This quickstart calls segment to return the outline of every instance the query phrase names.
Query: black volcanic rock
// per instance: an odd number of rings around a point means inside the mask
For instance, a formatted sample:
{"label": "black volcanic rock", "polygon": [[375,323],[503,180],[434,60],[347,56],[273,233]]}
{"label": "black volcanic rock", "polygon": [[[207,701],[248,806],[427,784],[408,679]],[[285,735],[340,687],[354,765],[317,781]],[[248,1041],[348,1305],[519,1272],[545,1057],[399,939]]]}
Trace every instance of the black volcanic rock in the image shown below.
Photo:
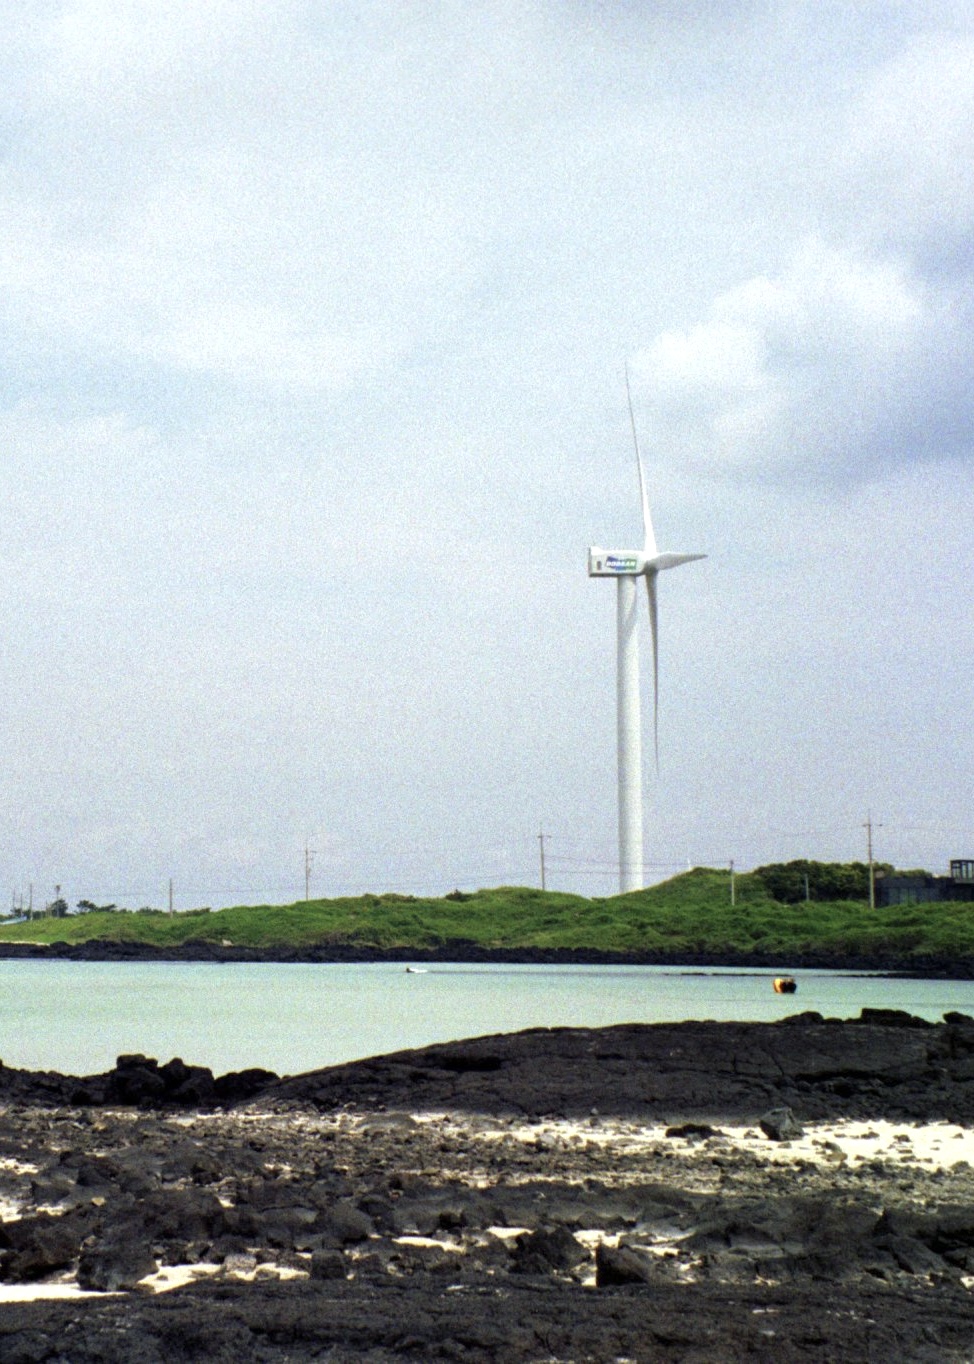
{"label": "black volcanic rock", "polygon": [[682,967],[701,969],[731,967],[763,971],[832,970],[851,972],[878,972],[918,979],[974,980],[974,958],[932,954],[899,954],[879,950],[852,954],[825,948],[779,952],[735,950],[666,952],[658,950],[612,951],[590,948],[487,947],[465,939],[452,939],[432,949],[413,946],[386,948],[358,944],[329,942],[312,945],[270,945],[247,947],[198,938],[167,946],[94,939],[79,943],[48,943],[0,942],[0,959],[59,960],[114,962],[148,961],[161,962],[369,963],[373,962],[556,965],[628,965]]}
{"label": "black volcanic rock", "polygon": [[644,1251],[624,1246],[613,1247],[601,1241],[596,1249],[596,1283],[599,1288],[650,1283],[657,1277],[656,1268],[650,1255]]}
{"label": "black volcanic rock", "polygon": [[29,1283],[70,1266],[78,1257],[82,1242],[91,1224],[91,1217],[79,1213],[56,1215],[39,1213],[0,1225],[0,1280],[11,1283]]}
{"label": "black volcanic rock", "polygon": [[884,1116],[920,1121],[940,1119],[974,1123],[974,1030],[965,1023],[914,1026],[898,1014],[892,1021],[785,1020],[775,1023],[724,1023],[636,1024],[598,1029],[539,1029],[412,1050],[299,1075],[267,1086],[261,1097],[267,1103],[307,1102],[325,1110],[348,1103],[372,1108],[379,1100],[387,1109],[444,1109],[537,1117],[547,1115],[588,1116],[594,1106],[603,1114],[627,1114],[647,1121],[698,1122],[733,1116],[752,1122],[772,1108],[801,1106],[800,1120]]}
{"label": "black volcanic rock", "polygon": [[539,1029],[409,1050],[281,1079],[259,1068],[214,1078],[206,1068],[140,1056],[123,1056],[108,1075],[77,1077],[0,1067],[0,1101],[36,1104],[126,1104],[146,1109],[216,1107],[255,1102],[283,1106],[300,1102],[326,1111],[349,1105],[389,1111],[452,1110],[537,1117],[546,1115],[589,1116],[591,1110],[672,1124],[736,1117],[752,1122],[771,1109],[791,1106],[803,1122],[837,1116],[866,1118],[881,1116],[913,1121],[950,1120],[974,1125],[974,1023],[964,1015],[952,1015],[949,1023],[919,1025],[900,1011],[863,1012],[861,1018],[844,1022],[807,1014],[773,1023],[726,1023],[632,1024],[600,1029]]}
{"label": "black volcanic rock", "polygon": [[579,1264],[587,1255],[586,1250],[573,1234],[564,1226],[556,1225],[521,1234],[517,1239],[512,1257],[512,1268],[518,1273],[546,1273],[552,1270],[568,1270]]}
{"label": "black volcanic rock", "polygon": [[799,1140],[804,1134],[803,1129],[790,1107],[782,1107],[770,1110],[759,1119],[759,1127],[770,1140],[779,1141]]}
{"label": "black volcanic rock", "polygon": [[[923,1027],[886,1013],[844,1024],[808,1014],[777,1024],[690,1024],[546,1030],[449,1043],[279,1080],[264,1073],[214,1082],[203,1104],[185,1103],[186,1086],[203,1070],[184,1061],[125,1056],[108,1075],[81,1078],[0,1070],[0,1194],[19,1212],[0,1224],[0,1273],[10,1284],[65,1277],[100,1292],[98,1298],[4,1303],[0,1318],[0,1360],[85,1364],[127,1360],[179,1361],[408,1360],[632,1359],[660,1364],[700,1361],[857,1364],[865,1358],[939,1364],[971,1355],[971,1300],[964,1276],[974,1271],[974,1170],[950,1154],[956,1135],[944,1127],[937,1167],[912,1150],[908,1125],[881,1159],[849,1156],[813,1129],[818,1118],[948,1119],[972,1125],[974,1026],[967,1017]],[[774,1149],[736,1124],[791,1106],[815,1148]],[[142,1282],[158,1263],[214,1276],[155,1297]],[[83,1088],[89,1106],[71,1107],[70,1095]]]}
{"label": "black volcanic rock", "polygon": [[278,1079],[276,1073],[257,1067],[234,1072],[229,1072],[216,1078],[213,1087],[213,1097],[217,1102],[230,1104],[242,1102],[254,1097]]}
{"label": "black volcanic rock", "polygon": [[110,1292],[134,1288],[141,1279],[154,1272],[156,1264],[148,1234],[139,1219],[114,1223],[105,1235],[83,1248],[79,1258],[77,1280],[80,1288],[88,1290]]}

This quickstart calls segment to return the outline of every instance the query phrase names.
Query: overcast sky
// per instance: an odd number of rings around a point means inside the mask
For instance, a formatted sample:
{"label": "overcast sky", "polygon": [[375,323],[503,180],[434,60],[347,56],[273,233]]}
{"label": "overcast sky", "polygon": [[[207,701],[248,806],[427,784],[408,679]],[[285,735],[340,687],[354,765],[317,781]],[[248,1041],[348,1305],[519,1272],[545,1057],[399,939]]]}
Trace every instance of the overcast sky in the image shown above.
{"label": "overcast sky", "polygon": [[[642,528],[624,384],[628,362],[660,547],[710,556],[660,579],[660,772],[646,767],[647,879],[701,864],[864,859],[870,811],[877,858],[943,872],[950,856],[974,856],[972,365],[974,354],[974,19],[968,0],[703,0],[393,3],[287,0],[0,0],[0,460],[4,517],[0,553],[0,872],[11,895],[164,906],[171,876],[177,907],[303,898],[305,845],[313,849],[313,895],[537,883],[543,828],[549,886],[595,896],[616,891],[615,585],[586,577],[588,545],[638,546]],[[642,674],[650,755],[651,667]]]}

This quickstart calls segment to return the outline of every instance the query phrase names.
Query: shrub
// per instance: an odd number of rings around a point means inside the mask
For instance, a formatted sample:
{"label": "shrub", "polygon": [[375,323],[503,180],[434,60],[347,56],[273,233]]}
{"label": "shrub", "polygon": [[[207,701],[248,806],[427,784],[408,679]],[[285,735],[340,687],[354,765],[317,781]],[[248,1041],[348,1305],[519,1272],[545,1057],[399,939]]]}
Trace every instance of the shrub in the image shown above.
{"label": "shrub", "polygon": [[[784,864],[770,864],[756,869],[754,874],[760,879],[774,899],[784,904],[795,904],[807,899],[817,901],[869,900],[869,864],[859,862],[845,864],[823,863],[805,860],[797,860]],[[877,875],[891,873],[893,869],[890,864],[877,864],[873,866]]]}

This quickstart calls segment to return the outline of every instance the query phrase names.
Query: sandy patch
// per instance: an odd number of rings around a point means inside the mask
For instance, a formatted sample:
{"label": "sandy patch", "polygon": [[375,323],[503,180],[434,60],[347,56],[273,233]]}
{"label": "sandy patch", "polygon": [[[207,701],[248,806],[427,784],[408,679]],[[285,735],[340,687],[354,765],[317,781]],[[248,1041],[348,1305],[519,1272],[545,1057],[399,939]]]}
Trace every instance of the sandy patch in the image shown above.
{"label": "sandy patch", "polygon": [[98,1291],[89,1291],[81,1290],[73,1279],[64,1278],[57,1280],[47,1280],[34,1284],[0,1284],[0,1307],[6,1303],[53,1299],[105,1298],[119,1295]]}
{"label": "sandy patch", "polygon": [[[784,1142],[772,1141],[753,1125],[712,1124],[717,1134],[712,1137],[667,1137],[665,1124],[643,1124],[600,1118],[584,1120],[557,1120],[515,1124],[489,1124],[478,1119],[477,1135],[481,1140],[511,1141],[532,1147],[547,1146],[553,1153],[592,1146],[626,1155],[655,1154],[676,1144],[684,1151],[700,1148],[711,1151],[718,1145],[730,1146],[779,1163],[805,1161],[828,1166],[840,1161],[863,1162],[878,1159],[901,1163],[921,1163],[931,1169],[949,1169],[964,1161],[974,1167],[974,1130],[943,1122],[927,1124],[896,1123],[885,1120],[805,1123],[803,1138]],[[438,1122],[451,1136],[462,1137],[465,1125],[449,1115],[433,1116],[416,1114],[417,1123]]]}
{"label": "sandy patch", "polygon": [[[138,1290],[156,1293],[167,1292],[198,1280],[220,1274],[250,1281],[262,1278],[288,1279],[305,1276],[306,1272],[293,1267],[270,1262],[256,1263],[252,1257],[240,1256],[240,1261],[250,1261],[239,1265],[199,1263],[163,1267],[139,1281]],[[101,1291],[87,1291],[79,1288],[73,1278],[65,1275],[33,1284],[0,1285],[0,1308],[5,1303],[48,1299],[105,1298],[121,1294]]]}
{"label": "sandy patch", "polygon": [[727,1126],[720,1129],[740,1149],[760,1153],[764,1158],[786,1163],[802,1160],[828,1165],[846,1160],[852,1163],[880,1160],[903,1164],[920,1163],[932,1169],[950,1169],[962,1161],[974,1166],[974,1130],[947,1123],[915,1125],[879,1120],[871,1122],[849,1121],[806,1125],[803,1138],[787,1142],[769,1141],[759,1129]]}

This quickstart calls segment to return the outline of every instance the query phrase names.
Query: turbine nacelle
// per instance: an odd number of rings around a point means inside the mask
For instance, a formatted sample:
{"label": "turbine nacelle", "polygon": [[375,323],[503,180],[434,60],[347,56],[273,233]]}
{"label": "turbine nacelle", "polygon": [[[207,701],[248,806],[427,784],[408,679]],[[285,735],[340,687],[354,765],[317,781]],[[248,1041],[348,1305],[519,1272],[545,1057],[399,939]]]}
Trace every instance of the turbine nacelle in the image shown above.
{"label": "turbine nacelle", "polygon": [[645,553],[640,550],[607,550],[596,547],[590,547],[588,559],[588,573],[590,577],[641,576],[646,569],[647,561]]}
{"label": "turbine nacelle", "polygon": [[607,550],[597,547],[590,547],[588,558],[588,576],[593,577],[646,576],[704,558],[706,555],[668,552],[658,553],[648,553],[644,550]]}

